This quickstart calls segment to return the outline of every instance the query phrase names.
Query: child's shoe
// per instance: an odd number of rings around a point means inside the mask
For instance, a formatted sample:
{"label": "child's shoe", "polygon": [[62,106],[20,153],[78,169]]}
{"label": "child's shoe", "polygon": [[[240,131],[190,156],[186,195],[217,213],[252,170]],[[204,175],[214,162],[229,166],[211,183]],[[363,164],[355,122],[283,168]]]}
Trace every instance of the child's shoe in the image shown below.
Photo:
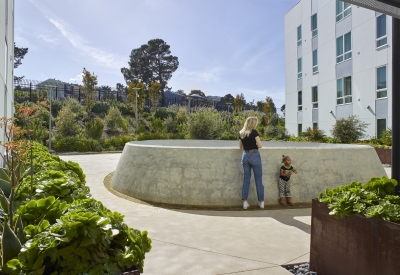
{"label": "child's shoe", "polygon": [[250,207],[250,206],[247,201],[243,201],[243,209],[245,210]]}
{"label": "child's shoe", "polygon": [[280,205],[282,206],[286,206],[285,199],[284,197],[280,197],[279,200]]}
{"label": "child's shoe", "polygon": [[294,204],[292,202],[292,198],[290,197],[285,198],[287,199],[287,203],[289,206],[293,206]]}
{"label": "child's shoe", "polygon": [[258,205],[260,209],[264,209],[264,201],[260,201],[259,200]]}

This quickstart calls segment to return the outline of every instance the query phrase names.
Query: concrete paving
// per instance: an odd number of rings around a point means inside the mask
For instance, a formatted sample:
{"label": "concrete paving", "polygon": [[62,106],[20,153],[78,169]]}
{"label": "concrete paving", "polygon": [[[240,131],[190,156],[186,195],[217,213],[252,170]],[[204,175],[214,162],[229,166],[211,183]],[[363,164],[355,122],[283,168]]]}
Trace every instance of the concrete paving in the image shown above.
{"label": "concrete paving", "polygon": [[[79,163],[86,174],[87,184],[91,189],[92,196],[101,201],[113,211],[117,211],[125,215],[125,221],[129,226],[142,230],[147,230],[152,241],[153,250],[147,254],[145,261],[144,274],[168,275],[191,274],[201,275],[206,274],[287,275],[292,274],[279,266],[283,264],[308,261],[309,255],[311,213],[309,209],[268,210],[250,211],[216,211],[170,210],[145,205],[125,200],[114,195],[105,188],[102,180],[115,169],[121,154],[100,154],[96,155],[76,155],[60,156],[65,160],[71,160]],[[258,207],[252,204],[252,208]]]}

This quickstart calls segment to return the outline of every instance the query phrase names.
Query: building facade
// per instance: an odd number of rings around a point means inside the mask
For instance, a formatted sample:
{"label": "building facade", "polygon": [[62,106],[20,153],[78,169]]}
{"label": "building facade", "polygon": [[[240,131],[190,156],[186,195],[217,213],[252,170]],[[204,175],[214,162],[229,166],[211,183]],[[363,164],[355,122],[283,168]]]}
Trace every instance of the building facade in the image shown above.
{"label": "building facade", "polygon": [[[0,117],[12,118],[14,114],[13,98],[14,98],[13,86],[14,70],[14,0],[7,0],[3,1],[0,1],[0,68]],[[4,132],[0,130],[0,141],[4,142]],[[0,166],[2,166],[2,162],[0,159]]]}
{"label": "building facade", "polygon": [[336,0],[300,0],[285,16],[285,60],[286,88],[285,92],[286,102],[286,126],[289,132],[297,136],[309,127],[323,129],[327,135],[331,135],[331,130],[337,119],[344,118],[355,115],[368,124],[366,131],[367,137],[379,137],[385,129],[391,127],[392,72],[392,17],[383,14]]}

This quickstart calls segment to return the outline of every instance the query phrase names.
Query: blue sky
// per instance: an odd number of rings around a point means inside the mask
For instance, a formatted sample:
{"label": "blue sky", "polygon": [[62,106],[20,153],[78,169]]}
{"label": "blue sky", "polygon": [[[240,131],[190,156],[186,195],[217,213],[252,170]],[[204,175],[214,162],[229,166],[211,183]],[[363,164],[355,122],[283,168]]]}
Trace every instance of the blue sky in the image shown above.
{"label": "blue sky", "polygon": [[167,85],[175,90],[182,89],[188,92],[193,89],[200,89],[207,95],[219,95],[243,93],[247,101],[264,100],[266,96],[272,97],[279,108],[284,102],[284,15],[298,0],[113,0],[67,0],[24,0],[15,2],[15,39],[17,46],[30,48],[20,67],[15,71],[15,75],[20,76],[24,75],[26,79],[42,80],[54,78],[73,83],[80,83],[80,75],[84,67],[98,76],[99,85],[115,86],[119,82],[126,84],[119,68],[126,67],[131,50],[147,43],[150,39],[161,38],[169,44],[173,55],[178,56],[180,65]]}

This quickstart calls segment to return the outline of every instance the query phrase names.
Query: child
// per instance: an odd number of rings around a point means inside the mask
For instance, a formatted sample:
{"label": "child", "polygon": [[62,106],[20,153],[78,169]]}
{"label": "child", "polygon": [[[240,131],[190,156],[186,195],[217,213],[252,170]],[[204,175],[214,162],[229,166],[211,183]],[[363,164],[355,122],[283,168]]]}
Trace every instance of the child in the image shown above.
{"label": "child", "polygon": [[283,164],[280,169],[279,188],[279,202],[281,206],[286,206],[285,201],[285,196],[287,200],[287,204],[290,206],[293,206],[292,200],[290,192],[290,177],[292,173],[293,173],[297,174],[297,170],[292,167],[294,166],[291,166],[291,160],[289,156],[282,155],[282,162]]}

